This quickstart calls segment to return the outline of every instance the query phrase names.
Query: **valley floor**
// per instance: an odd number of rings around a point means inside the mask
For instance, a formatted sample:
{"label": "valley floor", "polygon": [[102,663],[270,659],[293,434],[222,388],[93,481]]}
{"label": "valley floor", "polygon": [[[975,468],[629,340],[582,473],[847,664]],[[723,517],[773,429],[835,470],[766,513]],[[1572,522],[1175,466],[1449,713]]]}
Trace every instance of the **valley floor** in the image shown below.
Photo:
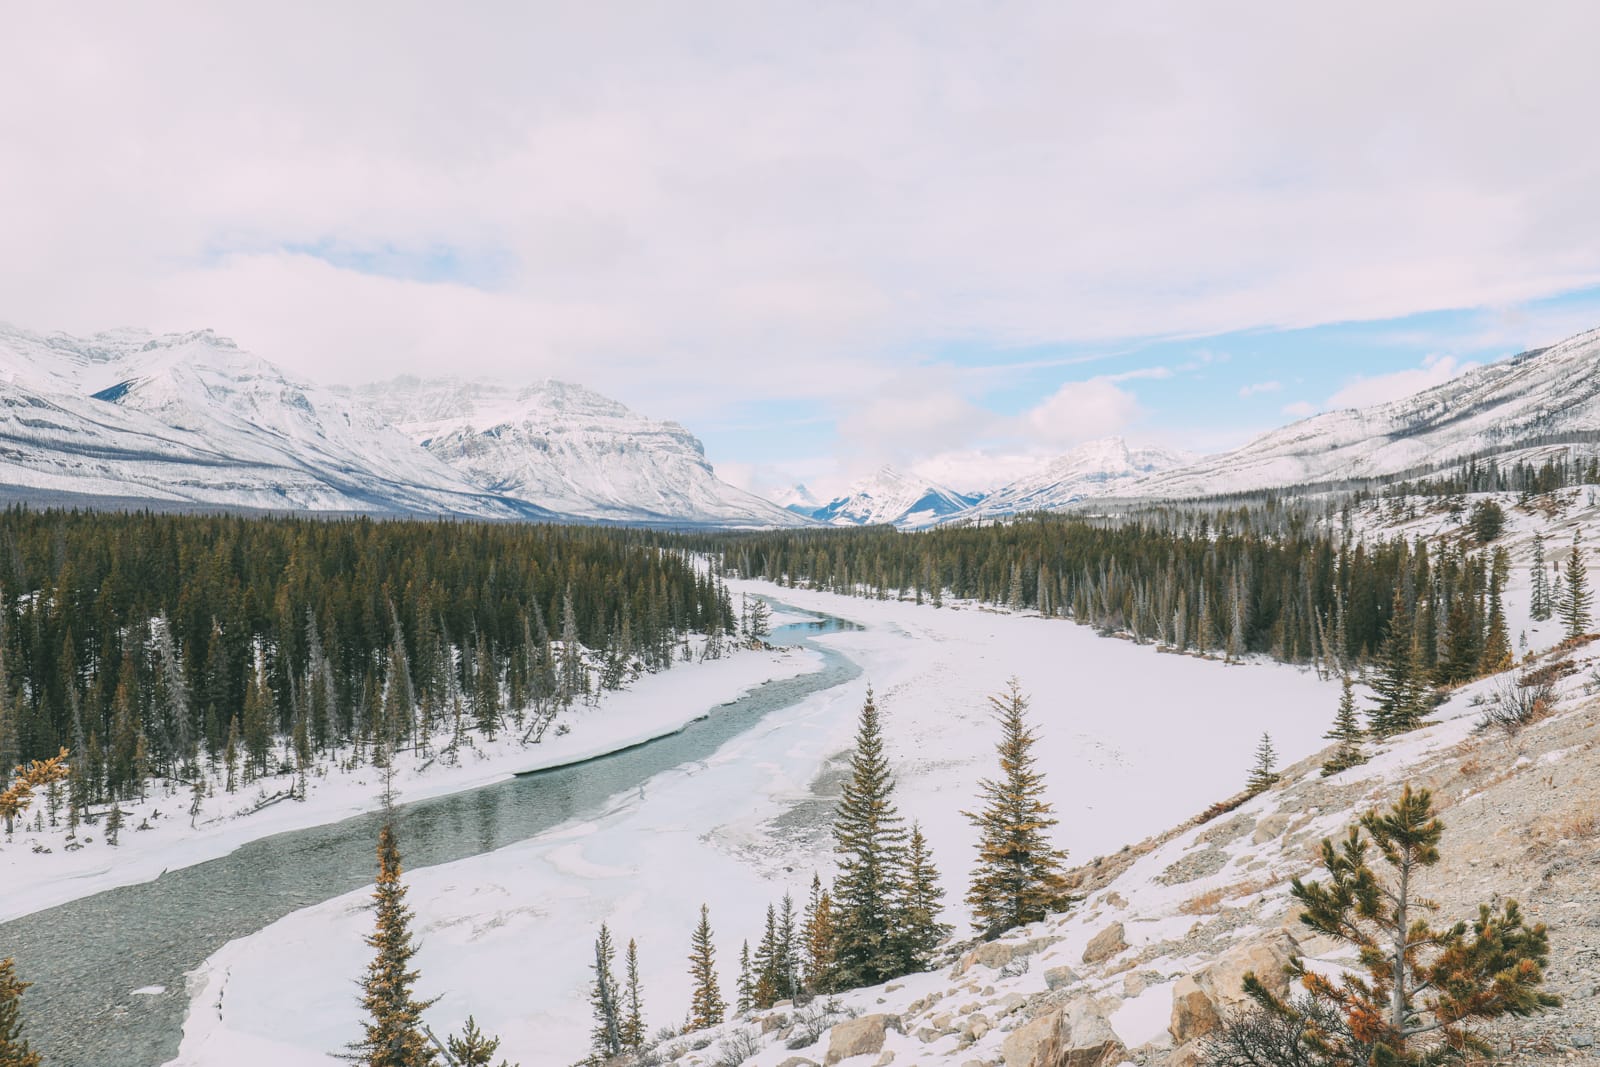
{"label": "valley floor", "polygon": [[[710,905],[725,993],[733,990],[739,942],[758,938],[766,904],[789,892],[802,904],[814,870],[830,877],[827,829],[842,762],[868,682],[881,705],[903,813],[922,822],[947,888],[948,921],[965,926],[961,904],[975,836],[960,812],[973,804],[978,779],[993,772],[995,731],[985,699],[1014,675],[1031,694],[1052,798],[1062,819],[1059,840],[1079,859],[1117,850],[1238,791],[1263,729],[1291,760],[1317,750],[1337,698],[1337,686],[1305,670],[1263,663],[1229,665],[1101,637],[1072,623],[974,609],[864,600],[735,581],[731,587],[858,621],[867,629],[819,638],[863,665],[865,677],[770,715],[704,762],[663,774],[593,816],[487,855],[406,873],[420,941],[421,994],[443,998],[427,1015],[437,1033],[456,1029],[469,1013],[505,1041],[500,1052],[526,1066],[573,1063],[585,1054],[590,1026],[587,993],[593,936],[605,921],[620,945],[637,938],[650,1027],[679,1024],[688,1002],[688,932],[702,902]],[[359,892],[301,911],[218,952],[192,979],[190,1013],[178,1064],[324,1064],[358,1032],[354,982],[366,964],[367,894]]]}

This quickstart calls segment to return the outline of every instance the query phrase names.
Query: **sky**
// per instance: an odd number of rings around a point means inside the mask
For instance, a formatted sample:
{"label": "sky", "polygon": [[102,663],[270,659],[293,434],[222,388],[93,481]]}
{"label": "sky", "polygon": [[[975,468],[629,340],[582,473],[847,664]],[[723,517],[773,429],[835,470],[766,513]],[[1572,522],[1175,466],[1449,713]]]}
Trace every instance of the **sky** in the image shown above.
{"label": "sky", "polygon": [[40,331],[212,328],[306,378],[351,383],[406,373],[571,379],[698,432],[723,476],[760,491],[803,480],[824,494],[884,462],[975,488],[1098,436],[1211,452],[1313,411],[1395,397],[1478,364],[1600,324],[1600,140],[1589,134],[1600,89],[1600,5],[1552,0],[1515,19],[1502,4],[1042,3],[639,3],[273,4],[10,5],[0,16],[0,320]]}

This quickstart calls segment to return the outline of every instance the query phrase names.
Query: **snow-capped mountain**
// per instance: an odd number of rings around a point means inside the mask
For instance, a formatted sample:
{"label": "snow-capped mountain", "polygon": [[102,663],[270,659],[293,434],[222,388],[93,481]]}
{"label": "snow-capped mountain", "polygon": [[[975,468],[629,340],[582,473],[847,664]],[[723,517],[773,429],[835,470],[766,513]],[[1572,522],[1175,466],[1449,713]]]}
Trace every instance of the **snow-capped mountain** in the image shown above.
{"label": "snow-capped mountain", "polygon": [[855,483],[845,495],[803,513],[819,521],[841,526],[891,524],[907,529],[927,527],[971,507],[983,498],[977,494],[965,494],[931,481],[909,477],[885,465],[869,477]]}
{"label": "snow-capped mountain", "polygon": [[119,330],[81,339],[59,334],[44,336],[0,324],[0,483],[35,494],[47,492],[182,504],[296,510],[532,517],[550,513],[486,493],[410,443],[372,414],[324,389],[296,380],[208,330],[160,336],[137,330]]}
{"label": "snow-capped mountain", "polygon": [[1122,437],[1111,437],[1084,444],[1052,460],[1039,470],[1009,483],[991,493],[959,519],[981,519],[1037,511],[1057,510],[1087,498],[1117,493],[1150,474],[1179,467],[1194,461],[1194,454],[1155,447],[1130,448]]}
{"label": "snow-capped mountain", "polygon": [[823,502],[816,497],[804,483],[769,493],[768,499],[778,506],[809,518],[819,508],[823,506]]}
{"label": "snow-capped mountain", "polygon": [[1206,458],[1188,466],[1152,476],[1126,488],[1126,496],[1165,498],[1202,496],[1361,479],[1425,474],[1481,454],[1492,453],[1501,464],[1515,461],[1521,452],[1546,454],[1555,446],[1579,447],[1590,455],[1600,444],[1600,331],[1587,331],[1549,348],[1531,351],[1476,369],[1407,398],[1366,408],[1323,413],[1268,433],[1234,451]]}
{"label": "snow-capped mountain", "polygon": [[547,508],[560,514],[590,520],[737,526],[803,525],[804,518],[717,479],[698,438],[677,423],[652,420],[582,386],[550,380],[515,389],[498,382],[404,377],[351,390],[350,399],[391,423],[426,452],[487,492]]}

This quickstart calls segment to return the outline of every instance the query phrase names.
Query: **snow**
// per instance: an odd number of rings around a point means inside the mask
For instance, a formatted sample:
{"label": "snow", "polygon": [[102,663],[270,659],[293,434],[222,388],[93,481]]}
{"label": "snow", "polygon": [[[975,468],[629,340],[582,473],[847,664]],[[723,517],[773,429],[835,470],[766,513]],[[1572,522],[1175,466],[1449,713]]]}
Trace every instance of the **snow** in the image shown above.
{"label": "snow", "polygon": [[1051,461],[1040,470],[1021,477],[991,493],[970,511],[956,517],[955,521],[992,518],[1019,513],[1060,509],[1087,498],[1118,493],[1147,475],[1180,467],[1194,461],[1194,454],[1153,447],[1131,448],[1122,437],[1111,437],[1086,443]]}
{"label": "snow", "polygon": [[935,482],[911,478],[884,465],[870,476],[853,484],[844,495],[806,512],[813,518],[837,526],[892,524],[908,529],[922,528],[964,511],[982,499],[981,494],[965,494]]}
{"label": "snow", "polygon": [[[867,676],[770,715],[705,761],[668,772],[584,818],[500,851],[406,874],[416,911],[422,994],[443,996],[427,1017],[437,1032],[456,1029],[468,1013],[505,1040],[501,1052],[526,1064],[572,1062],[584,1054],[589,1024],[586,963],[599,922],[608,922],[618,943],[639,942],[648,1020],[652,1027],[681,1020],[688,994],[683,964],[690,926],[702,902],[710,906],[725,990],[732,989],[739,941],[758,938],[766,903],[789,891],[802,903],[814,869],[830,876],[825,825],[832,803],[811,793],[819,772],[849,746],[867,681],[879,696],[903,814],[922,821],[947,888],[948,921],[966,922],[960,903],[975,833],[959,812],[972,804],[978,779],[992,772],[995,733],[984,699],[1015,673],[1033,696],[1041,759],[1061,821],[1058,840],[1081,862],[1157,831],[1238,790],[1260,731],[1268,728],[1288,760],[1316,750],[1337,701],[1336,687],[1305,671],[1276,665],[1225,665],[1101,637],[1065,621],[968,609],[939,609],[734,582],[733,591],[763,592],[801,609],[825,610],[869,627],[819,638],[862,664]],[[352,983],[366,963],[364,891],[302,910],[217,952],[193,977],[191,1008],[177,1064],[321,1064],[355,1035],[359,1019]]]}
{"label": "snow", "polygon": [[1167,1034],[1172,1012],[1172,984],[1150,985],[1136,997],[1126,1000],[1109,1018],[1112,1028],[1127,1048],[1136,1048],[1157,1040]]}
{"label": "snow", "polygon": [[[246,842],[277,833],[339,821],[380,807],[382,786],[380,773],[366,764],[353,772],[311,777],[305,802],[286,801],[247,815],[259,798],[290,788],[292,776],[264,779],[229,796],[220,789],[205,801],[196,827],[189,826],[187,789],[168,794],[159,789],[144,802],[122,802],[126,817],[118,847],[100,841],[104,826],[80,827],[80,835],[95,839],[77,851],[64,850],[65,826],[40,833],[18,827],[13,842],[0,850],[0,878],[7,890],[0,898],[0,922],[120,886],[151,880],[163,873],[225,855]],[[791,677],[817,669],[818,656],[799,649],[791,651],[743,651],[724,659],[676,666],[672,670],[642,677],[631,688],[604,695],[598,707],[575,706],[561,716],[537,746],[523,746],[513,734],[503,733],[493,743],[474,736],[476,747],[463,752],[458,766],[419,762],[410,752],[399,755],[394,787],[401,803],[483,786],[523,772],[577,763],[674,732],[699,716],[770,679]],[[52,849],[47,853],[34,851],[36,845]]]}

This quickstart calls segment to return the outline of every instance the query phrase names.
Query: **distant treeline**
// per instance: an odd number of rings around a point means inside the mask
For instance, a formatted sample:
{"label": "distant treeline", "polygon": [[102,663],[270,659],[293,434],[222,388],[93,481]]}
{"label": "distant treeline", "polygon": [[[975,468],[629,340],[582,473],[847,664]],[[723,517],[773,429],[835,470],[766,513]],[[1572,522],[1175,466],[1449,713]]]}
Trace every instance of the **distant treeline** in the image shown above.
{"label": "distant treeline", "polygon": [[599,684],[615,683],[622,671],[668,667],[691,631],[721,635],[738,624],[725,589],[652,533],[619,529],[567,526],[27,511],[14,507],[0,514],[0,761],[6,766],[70,749],[86,800],[129,794],[151,773],[183,778],[200,758],[216,759],[234,737],[243,759],[265,772],[274,742],[290,735],[301,754],[351,742],[392,748],[417,734],[419,721],[465,710],[492,733],[501,711],[571,700],[592,678],[577,656],[579,642],[604,662]]}

